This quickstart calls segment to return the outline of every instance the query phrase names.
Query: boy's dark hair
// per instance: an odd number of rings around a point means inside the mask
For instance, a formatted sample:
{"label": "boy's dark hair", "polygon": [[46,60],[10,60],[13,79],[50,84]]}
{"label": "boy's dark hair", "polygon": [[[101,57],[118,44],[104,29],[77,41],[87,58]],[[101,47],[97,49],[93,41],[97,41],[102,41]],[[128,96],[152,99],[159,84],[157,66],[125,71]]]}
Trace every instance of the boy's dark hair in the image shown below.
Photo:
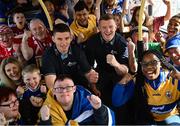
{"label": "boy's dark hair", "polygon": [[146,55],[153,54],[160,60],[162,57],[163,59],[163,54],[162,53],[155,49],[151,50],[147,50],[143,52],[143,55],[142,60]]}
{"label": "boy's dark hair", "polygon": [[58,24],[54,25],[53,34],[53,35],[57,33],[55,32],[71,32],[69,26],[63,23]]}
{"label": "boy's dark hair", "polygon": [[67,4],[67,0],[58,0],[57,4],[60,8],[65,6]]}
{"label": "boy's dark hair", "polygon": [[14,90],[8,87],[3,87],[5,86],[1,87],[0,88],[0,104],[3,102],[5,102],[9,100],[9,96],[11,95],[15,95],[16,97],[16,94]]}
{"label": "boy's dark hair", "polygon": [[69,26],[63,23],[58,24],[54,25],[53,34],[54,35],[56,34],[54,33],[61,32],[70,32],[70,30]]}
{"label": "boy's dark hair", "polygon": [[113,19],[114,21],[114,16],[111,14],[105,14],[101,16],[99,21],[104,20],[106,21],[109,20]]}
{"label": "boy's dark hair", "polygon": [[75,12],[84,10],[85,8],[88,12],[88,7],[86,5],[84,1],[78,1],[74,7]]}
{"label": "boy's dark hair", "polygon": [[55,83],[57,81],[63,81],[65,79],[71,79],[72,81],[72,79],[71,75],[67,74],[62,74],[58,76],[57,76],[54,82]]}
{"label": "boy's dark hair", "polygon": [[13,8],[12,16],[14,17],[15,14],[20,13],[24,14],[25,16],[24,11],[22,7],[18,7],[14,9]]}

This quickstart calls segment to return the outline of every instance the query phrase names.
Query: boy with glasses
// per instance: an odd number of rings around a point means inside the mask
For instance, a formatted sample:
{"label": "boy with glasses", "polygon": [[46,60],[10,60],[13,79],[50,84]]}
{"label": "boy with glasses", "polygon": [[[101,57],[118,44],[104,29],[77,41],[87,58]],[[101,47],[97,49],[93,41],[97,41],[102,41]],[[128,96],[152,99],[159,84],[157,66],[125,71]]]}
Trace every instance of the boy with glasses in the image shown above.
{"label": "boy with glasses", "polygon": [[[56,78],[53,88],[48,91],[47,97],[41,110],[48,111],[50,110],[50,113],[46,115],[46,114],[41,115],[41,118],[43,121],[52,119],[51,120],[52,125],[68,125],[66,124],[73,125],[79,125],[77,124],[84,125],[91,125],[89,124],[97,125],[95,124],[104,125],[108,125],[106,124],[112,125],[114,124],[114,120],[113,113],[109,108],[103,105],[100,98],[94,95],[93,95],[87,90],[81,86],[75,85],[73,81],[70,76],[66,75],[61,75]],[[48,118],[44,118],[45,115]],[[50,108],[49,107],[46,106],[50,106]]]}
{"label": "boy with glasses", "polygon": [[19,107],[19,102],[17,98],[16,93],[11,89],[7,87],[1,87],[0,90],[0,124],[3,125],[3,124],[10,125],[21,125],[22,123],[22,121],[20,119],[20,114],[18,109]]}

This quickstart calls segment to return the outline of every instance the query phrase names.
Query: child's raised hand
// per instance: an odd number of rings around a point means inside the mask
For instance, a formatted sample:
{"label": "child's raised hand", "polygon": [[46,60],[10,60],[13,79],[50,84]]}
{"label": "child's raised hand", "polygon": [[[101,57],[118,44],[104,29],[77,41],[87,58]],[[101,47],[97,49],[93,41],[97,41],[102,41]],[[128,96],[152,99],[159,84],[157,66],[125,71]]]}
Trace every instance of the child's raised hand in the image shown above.
{"label": "child's raised hand", "polygon": [[93,95],[87,96],[87,98],[94,109],[96,109],[96,110],[100,108],[101,106],[101,99],[99,97],[92,94]]}
{"label": "child's raised hand", "polygon": [[85,37],[83,33],[79,33],[78,35],[77,42],[80,43],[84,42]]}
{"label": "child's raised hand", "polygon": [[37,107],[41,107],[43,103],[43,98],[39,97],[32,96],[31,95],[30,100],[33,106]]}
{"label": "child's raised hand", "polygon": [[128,50],[129,53],[134,53],[136,46],[133,42],[131,38],[127,38],[127,42]]}
{"label": "child's raised hand", "polygon": [[132,81],[133,77],[131,74],[127,73],[127,74],[123,76],[123,78],[118,82],[121,84],[127,84],[131,79]]}
{"label": "child's raised hand", "polygon": [[22,96],[24,93],[24,88],[22,86],[18,86],[16,90],[16,92],[18,96]]}
{"label": "child's raised hand", "polygon": [[47,89],[46,86],[42,85],[41,84],[40,89],[41,93],[45,93],[46,94],[47,93]]}
{"label": "child's raised hand", "polygon": [[180,80],[180,72],[176,70],[177,71],[173,71],[169,74],[174,78]]}
{"label": "child's raised hand", "polygon": [[50,105],[43,105],[40,110],[41,119],[44,121],[48,120],[50,116]]}
{"label": "child's raised hand", "polygon": [[27,41],[26,40],[30,37],[31,37],[31,31],[25,30],[24,29],[23,40]]}

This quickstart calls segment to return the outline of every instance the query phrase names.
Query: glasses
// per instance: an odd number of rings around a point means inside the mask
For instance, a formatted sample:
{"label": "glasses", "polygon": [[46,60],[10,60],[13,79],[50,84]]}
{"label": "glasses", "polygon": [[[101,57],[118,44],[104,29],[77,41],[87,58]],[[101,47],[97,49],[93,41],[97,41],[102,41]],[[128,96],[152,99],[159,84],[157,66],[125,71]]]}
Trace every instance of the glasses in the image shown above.
{"label": "glasses", "polygon": [[57,87],[53,89],[55,93],[56,92],[59,93],[68,92],[72,91],[74,86],[68,86],[66,87]]}
{"label": "glasses", "polygon": [[157,63],[161,61],[158,60],[152,60],[154,61],[146,62],[141,62],[142,67],[144,67],[144,68],[149,66],[149,65],[153,67],[155,67],[159,64]]}
{"label": "glasses", "polygon": [[19,102],[17,98],[16,100],[8,104],[4,105],[0,105],[0,106],[4,107],[8,107],[12,108],[16,105],[19,105]]}

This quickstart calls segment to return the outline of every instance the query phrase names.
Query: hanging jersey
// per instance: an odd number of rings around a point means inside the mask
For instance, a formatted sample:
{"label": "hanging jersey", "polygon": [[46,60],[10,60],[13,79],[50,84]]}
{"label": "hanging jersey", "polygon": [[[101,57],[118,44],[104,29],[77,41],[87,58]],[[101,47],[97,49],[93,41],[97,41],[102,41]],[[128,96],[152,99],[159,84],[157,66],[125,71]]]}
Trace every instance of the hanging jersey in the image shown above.
{"label": "hanging jersey", "polygon": [[11,56],[13,57],[17,57],[17,56],[14,49],[12,48],[10,48],[8,49],[1,46],[0,47],[0,63],[3,59],[7,58]]}
{"label": "hanging jersey", "polygon": [[174,115],[179,114],[177,108],[177,103],[180,97],[180,91],[179,93],[180,87],[180,80],[172,79],[174,78],[170,77],[168,72],[162,71],[161,70],[159,77],[155,80],[146,80],[145,83],[145,88],[147,92],[148,99],[148,103],[150,107],[150,109],[156,121],[160,121],[164,120],[172,115]]}

